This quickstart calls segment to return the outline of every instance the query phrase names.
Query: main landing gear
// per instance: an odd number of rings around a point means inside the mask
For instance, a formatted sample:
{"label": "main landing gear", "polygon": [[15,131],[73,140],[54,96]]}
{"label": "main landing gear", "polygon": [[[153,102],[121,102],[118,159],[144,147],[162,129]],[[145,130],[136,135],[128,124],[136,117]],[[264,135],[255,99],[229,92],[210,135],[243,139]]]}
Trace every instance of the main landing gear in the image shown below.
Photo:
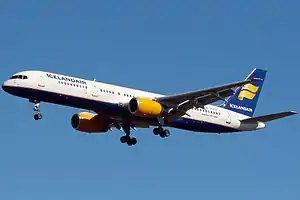
{"label": "main landing gear", "polygon": [[165,137],[169,137],[170,135],[170,131],[168,129],[164,129],[160,126],[161,127],[155,128],[153,129],[153,133],[156,135],[160,135],[160,137],[165,138]]}
{"label": "main landing gear", "polygon": [[126,135],[121,137],[120,139],[121,143],[127,143],[128,146],[131,146],[136,144],[137,143],[137,139],[134,137],[130,137],[130,126],[125,126],[123,127],[125,134],[126,132]]}
{"label": "main landing gear", "polygon": [[128,146],[131,146],[136,144],[137,143],[137,139],[135,137],[131,137],[128,135],[124,135],[126,136],[122,136],[120,139],[121,143],[127,143]]}
{"label": "main landing gear", "polygon": [[35,101],[37,102],[34,102],[34,106],[33,110],[37,113],[35,114],[34,115],[34,119],[37,120],[41,120],[43,117],[40,110],[40,106],[39,102]]}

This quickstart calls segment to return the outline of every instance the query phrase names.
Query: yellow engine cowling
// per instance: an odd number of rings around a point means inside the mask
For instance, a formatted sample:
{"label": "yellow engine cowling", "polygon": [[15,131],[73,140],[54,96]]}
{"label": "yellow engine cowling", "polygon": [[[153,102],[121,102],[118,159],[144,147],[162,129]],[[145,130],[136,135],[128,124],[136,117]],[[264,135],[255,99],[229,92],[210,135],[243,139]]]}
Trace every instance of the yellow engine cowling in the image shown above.
{"label": "yellow engine cowling", "polygon": [[83,132],[92,133],[107,132],[109,129],[106,119],[96,114],[85,112],[80,112],[82,113],[78,113],[72,116],[71,123],[73,128],[79,131]]}
{"label": "yellow engine cowling", "polygon": [[150,99],[142,98],[132,98],[129,103],[128,106],[130,113],[136,115],[134,116],[147,117],[157,117],[162,115],[163,111],[164,110],[162,105],[159,103]]}

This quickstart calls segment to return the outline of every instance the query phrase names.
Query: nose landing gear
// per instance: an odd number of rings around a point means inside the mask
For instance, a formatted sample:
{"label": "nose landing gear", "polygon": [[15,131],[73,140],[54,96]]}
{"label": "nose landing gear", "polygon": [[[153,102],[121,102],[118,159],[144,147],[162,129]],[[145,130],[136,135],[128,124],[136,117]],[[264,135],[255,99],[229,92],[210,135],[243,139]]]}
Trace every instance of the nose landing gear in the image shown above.
{"label": "nose landing gear", "polygon": [[37,120],[41,120],[43,117],[40,110],[40,106],[39,102],[34,102],[34,106],[33,110],[37,113],[35,114],[34,115],[34,119]]}

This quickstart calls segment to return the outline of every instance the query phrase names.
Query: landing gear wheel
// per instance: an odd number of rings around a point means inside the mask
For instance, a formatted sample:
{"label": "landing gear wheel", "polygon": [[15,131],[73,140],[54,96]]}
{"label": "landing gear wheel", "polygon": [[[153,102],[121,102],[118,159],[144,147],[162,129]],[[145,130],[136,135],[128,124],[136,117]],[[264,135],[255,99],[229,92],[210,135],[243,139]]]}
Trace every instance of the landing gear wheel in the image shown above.
{"label": "landing gear wheel", "polygon": [[129,140],[132,145],[136,145],[137,141],[138,140],[134,137]]}
{"label": "landing gear wheel", "polygon": [[129,136],[124,136],[120,137],[121,144],[122,143],[127,143],[129,140],[130,139]]}
{"label": "landing gear wheel", "polygon": [[137,143],[137,139],[133,137],[134,138],[130,138],[127,142],[128,146],[131,146],[136,144]]}
{"label": "landing gear wheel", "polygon": [[34,117],[35,120],[39,120],[42,119],[42,114],[38,113],[39,114],[35,114]]}
{"label": "landing gear wheel", "polygon": [[163,127],[157,127],[159,128],[154,128],[153,131],[154,134],[157,135],[158,135],[163,138],[171,136],[170,135],[170,131],[166,129],[161,128]]}
{"label": "landing gear wheel", "polygon": [[166,129],[166,130],[163,131],[163,134],[166,136],[164,137],[169,137],[170,135],[170,131]]}
{"label": "landing gear wheel", "polygon": [[159,128],[154,128],[153,131],[154,135],[159,135],[160,131]]}
{"label": "landing gear wheel", "polygon": [[128,140],[127,143],[128,146],[132,146],[133,145],[131,140]]}

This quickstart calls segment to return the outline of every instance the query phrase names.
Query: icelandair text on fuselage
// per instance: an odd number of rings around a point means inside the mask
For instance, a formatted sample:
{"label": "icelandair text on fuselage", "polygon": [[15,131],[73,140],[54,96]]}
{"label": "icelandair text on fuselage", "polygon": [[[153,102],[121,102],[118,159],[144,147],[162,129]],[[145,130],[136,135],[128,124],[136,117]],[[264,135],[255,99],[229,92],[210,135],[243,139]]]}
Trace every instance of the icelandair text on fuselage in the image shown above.
{"label": "icelandair text on fuselage", "polygon": [[233,104],[230,103],[230,105],[229,103],[230,107],[235,109],[242,110],[249,112],[253,112],[253,109],[252,108],[248,108],[246,107]]}
{"label": "icelandair text on fuselage", "polygon": [[63,81],[67,81],[80,84],[84,84],[87,85],[86,81],[76,79],[72,78],[70,78],[62,76],[51,74],[47,73],[47,76],[50,78],[59,80]]}

